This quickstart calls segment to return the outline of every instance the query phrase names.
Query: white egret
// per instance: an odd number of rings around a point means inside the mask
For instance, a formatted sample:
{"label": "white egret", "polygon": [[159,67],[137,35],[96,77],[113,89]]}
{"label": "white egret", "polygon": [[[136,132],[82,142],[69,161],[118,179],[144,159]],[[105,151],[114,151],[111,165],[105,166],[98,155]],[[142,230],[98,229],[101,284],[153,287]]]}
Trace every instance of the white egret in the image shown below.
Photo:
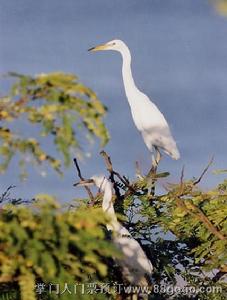
{"label": "white egret", "polygon": [[112,231],[112,238],[113,242],[118,249],[123,253],[123,257],[117,260],[122,269],[122,273],[124,278],[130,283],[136,285],[147,286],[149,282],[146,277],[150,277],[153,271],[153,266],[138,242],[132,237],[128,230],[119,223],[116,216],[112,201],[112,184],[103,176],[93,176],[91,179],[82,181],[75,185],[85,186],[89,185],[94,184],[99,188],[101,192],[104,192],[102,204],[102,208],[105,213],[108,214],[110,220],[108,224],[106,225],[107,229]]}
{"label": "white egret", "polygon": [[89,51],[114,50],[119,52],[122,56],[123,61],[122,68],[122,73],[125,91],[131,110],[132,115],[135,125],[142,135],[143,138],[146,145],[151,152],[156,151],[156,158],[152,154],[153,162],[157,167],[158,162],[160,161],[161,157],[160,149],[170,156],[176,160],[180,158],[180,155],[175,142],[170,131],[168,124],[165,118],[154,103],[150,101],[150,99],[136,87],[134,80],[132,76],[131,65],[131,57],[130,50],[124,42],[120,40],[113,40],[106,43],[89,49]]}

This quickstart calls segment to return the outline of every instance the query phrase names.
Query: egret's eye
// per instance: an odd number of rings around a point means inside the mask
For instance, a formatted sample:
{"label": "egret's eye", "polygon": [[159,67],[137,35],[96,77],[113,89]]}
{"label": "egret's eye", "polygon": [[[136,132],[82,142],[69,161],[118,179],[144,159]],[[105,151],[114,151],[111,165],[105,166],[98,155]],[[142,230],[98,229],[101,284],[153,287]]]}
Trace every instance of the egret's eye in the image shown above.
{"label": "egret's eye", "polygon": [[112,45],[116,45],[115,41]]}

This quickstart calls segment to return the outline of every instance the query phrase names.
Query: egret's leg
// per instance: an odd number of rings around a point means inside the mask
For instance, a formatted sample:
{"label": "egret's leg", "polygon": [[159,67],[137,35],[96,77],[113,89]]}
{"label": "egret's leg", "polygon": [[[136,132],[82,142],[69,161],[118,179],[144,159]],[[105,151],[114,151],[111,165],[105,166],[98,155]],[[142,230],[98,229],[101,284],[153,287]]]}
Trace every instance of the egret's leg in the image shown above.
{"label": "egret's leg", "polygon": [[158,147],[155,147],[156,153],[156,161],[157,167],[162,157],[161,153]]}
{"label": "egret's leg", "polygon": [[141,180],[143,179],[143,176],[141,171],[140,166],[138,161],[136,161],[136,177]]}
{"label": "egret's leg", "polygon": [[152,165],[151,169],[154,169],[156,166],[156,161],[154,153],[152,153]]}
{"label": "egret's leg", "polygon": [[155,153],[156,151],[155,155],[156,154],[155,156],[152,152],[152,166],[149,172],[148,173],[147,177],[149,177],[153,178],[152,181],[151,187],[151,191],[150,193],[153,197],[155,194],[155,186],[156,180],[154,179],[155,173],[156,175],[158,165],[162,157],[161,153],[156,145],[155,147],[154,145]]}
{"label": "egret's leg", "polygon": [[156,170],[160,161],[162,157],[161,153],[158,148],[157,146],[154,146],[156,157],[153,153],[152,156],[152,166],[154,169],[155,170]]}

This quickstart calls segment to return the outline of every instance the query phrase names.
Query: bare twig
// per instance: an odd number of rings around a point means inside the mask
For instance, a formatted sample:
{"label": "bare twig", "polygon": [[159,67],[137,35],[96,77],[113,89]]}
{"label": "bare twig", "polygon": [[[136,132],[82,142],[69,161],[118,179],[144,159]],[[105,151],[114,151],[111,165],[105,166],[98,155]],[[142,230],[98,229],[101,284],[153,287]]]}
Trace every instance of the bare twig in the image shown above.
{"label": "bare twig", "polygon": [[193,182],[193,185],[197,185],[202,179],[205,174],[208,170],[211,165],[212,165],[214,158],[214,156],[212,156],[212,157],[205,169],[203,171],[199,178]]}
{"label": "bare twig", "polygon": [[184,166],[183,166],[181,171],[180,182],[180,192],[178,193],[179,195],[179,197],[184,195],[184,182],[183,184],[184,176]]}
{"label": "bare twig", "polygon": [[117,172],[113,170],[112,163],[110,158],[106,152],[105,151],[101,151],[100,153],[104,158],[107,168],[107,169],[110,173],[110,180],[112,176],[113,180],[113,184],[115,182],[114,179],[114,175],[119,178],[124,185],[130,190],[134,193],[136,193],[136,190],[133,188],[134,187],[130,185],[128,180],[123,176],[123,177]]}
{"label": "bare twig", "polygon": [[113,170],[111,159],[109,155],[103,150],[100,152],[100,156],[101,154],[104,158],[107,168],[107,169],[110,173],[114,171]]}
{"label": "bare twig", "polygon": [[[199,183],[200,183],[200,182],[206,173],[213,162],[213,159],[215,158],[212,157],[208,164],[205,168],[201,174],[198,178],[199,179],[194,180],[191,185],[190,187],[191,189]],[[187,189],[185,192],[184,185],[184,181],[183,183],[184,175],[184,165],[181,172],[180,183],[180,189],[178,193],[178,197],[180,197],[184,196],[188,193]]]}
{"label": "bare twig", "polygon": [[113,170],[113,168],[110,156],[108,156],[108,155],[105,151],[101,151],[100,153],[103,157],[108,171],[110,173],[110,177],[109,177],[113,185],[113,186],[115,193],[116,196],[119,202],[122,203],[122,198],[119,187],[118,186],[115,181],[114,177],[115,173]]}
{"label": "bare twig", "polygon": [[185,168],[183,165],[181,173],[180,181],[181,187],[183,184],[184,174],[184,170]]}
{"label": "bare twig", "polygon": [[0,197],[0,203],[4,202],[5,201],[9,200],[10,190],[11,190],[16,187],[12,185],[10,185],[2,194]]}
{"label": "bare twig", "polygon": [[80,168],[78,162],[76,158],[73,159],[73,160],[77,170],[78,176],[81,180],[84,180],[83,176],[82,176]]}
{"label": "bare twig", "polygon": [[[76,158],[73,159],[73,160],[77,170],[78,176],[81,179],[79,180],[84,180],[84,177],[82,176],[80,168],[78,162]],[[88,186],[84,186],[85,190],[86,190],[91,201],[92,206],[93,205],[95,201],[95,199],[89,187]]]}

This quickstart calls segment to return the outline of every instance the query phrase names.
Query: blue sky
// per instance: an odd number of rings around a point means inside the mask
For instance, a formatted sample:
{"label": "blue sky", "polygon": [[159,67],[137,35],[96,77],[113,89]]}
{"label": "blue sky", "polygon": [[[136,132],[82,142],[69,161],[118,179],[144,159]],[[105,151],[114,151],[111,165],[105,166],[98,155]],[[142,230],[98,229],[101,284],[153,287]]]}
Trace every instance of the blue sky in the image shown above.
{"label": "blue sky", "polygon": [[[125,174],[134,177],[134,162],[138,160],[145,170],[150,163],[150,155],[132,121],[127,101],[124,93],[121,75],[121,57],[116,53],[109,52],[91,54],[86,51],[91,46],[116,38],[123,39],[131,49],[133,74],[138,87],[154,101],[167,118],[181,153],[181,159],[176,162],[165,156],[159,169],[171,171],[171,176],[168,180],[173,182],[179,179],[182,166],[186,169],[185,173],[187,177],[197,176],[214,154],[215,162],[211,169],[227,168],[227,141],[226,137],[227,127],[226,117],[227,107],[227,19],[217,14],[207,0],[165,0],[117,0],[113,1],[97,0],[66,0],[33,1],[23,0],[7,0],[0,3],[0,74],[11,70],[28,74],[57,71],[72,72],[77,74],[81,81],[93,89],[110,110],[105,120],[111,135],[111,140],[105,149],[111,156],[116,168]],[[45,178],[41,178],[35,170],[27,182],[22,183],[18,180],[14,162],[7,173],[0,178],[0,191],[10,184],[17,185],[16,193],[22,196],[30,196],[39,192],[56,194],[61,198],[71,198],[77,195],[77,191],[72,189],[72,183],[75,179],[75,171],[73,166],[67,170],[64,179],[60,179],[52,172]],[[80,163],[85,176],[105,172],[104,164],[98,154],[100,150],[96,144],[91,149],[92,156]],[[221,178],[209,174],[205,185],[212,186]]]}

